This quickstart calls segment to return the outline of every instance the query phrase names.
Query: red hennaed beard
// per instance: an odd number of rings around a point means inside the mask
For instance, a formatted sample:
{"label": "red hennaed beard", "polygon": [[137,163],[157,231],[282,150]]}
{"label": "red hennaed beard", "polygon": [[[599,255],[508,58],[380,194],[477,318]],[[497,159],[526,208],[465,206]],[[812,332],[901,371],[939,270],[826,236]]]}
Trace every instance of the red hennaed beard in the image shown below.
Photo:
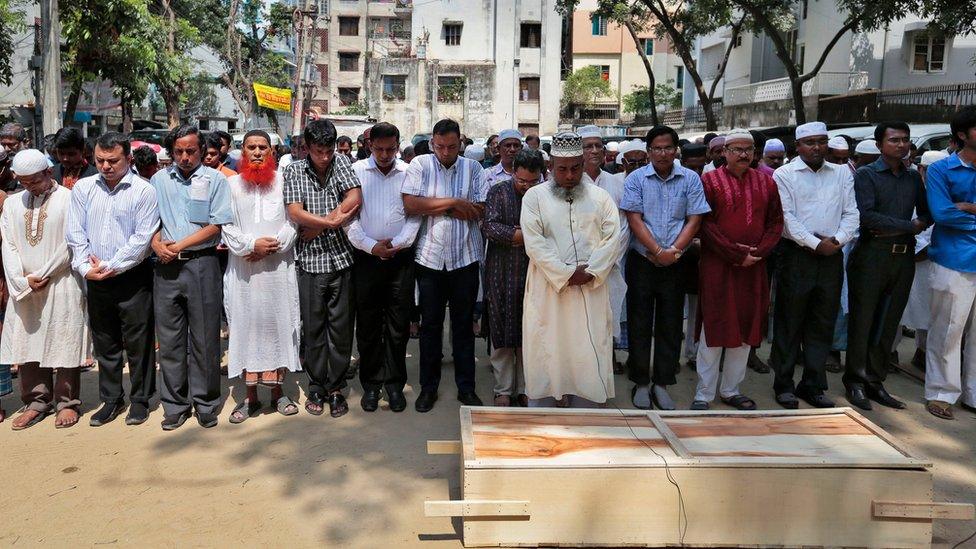
{"label": "red hennaed beard", "polygon": [[275,178],[277,165],[274,156],[269,154],[261,163],[252,163],[246,155],[242,157],[238,165],[238,171],[244,181],[250,185],[259,188],[269,188],[273,183]]}

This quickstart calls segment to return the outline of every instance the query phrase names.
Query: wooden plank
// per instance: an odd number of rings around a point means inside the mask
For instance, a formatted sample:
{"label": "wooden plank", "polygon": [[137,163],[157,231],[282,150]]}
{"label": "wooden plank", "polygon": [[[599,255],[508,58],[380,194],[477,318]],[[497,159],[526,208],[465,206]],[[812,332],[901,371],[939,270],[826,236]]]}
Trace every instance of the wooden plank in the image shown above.
{"label": "wooden plank", "polygon": [[680,487],[688,523],[680,518],[678,494],[663,468],[603,468],[588,469],[465,470],[463,497],[467,500],[527,500],[533,503],[529,520],[501,522],[482,518],[462,520],[465,547],[498,546],[721,546],[725,547],[760,546],[827,546],[926,548],[931,547],[932,521],[873,519],[872,501],[920,501],[932,490],[932,474],[924,470],[843,470],[819,468],[671,468],[670,475]]}
{"label": "wooden plank", "polygon": [[475,455],[472,428],[472,424],[471,407],[465,406],[460,406],[460,429],[462,445],[462,458],[465,463],[475,460]]}
{"label": "wooden plank", "polygon": [[872,513],[874,518],[888,518],[934,520],[973,520],[976,516],[976,509],[973,504],[959,503],[872,501]]}
{"label": "wooden plank", "polygon": [[669,444],[671,448],[680,458],[687,459],[692,457],[689,451],[672,430],[656,412],[648,412],[647,417],[654,425],[663,439]]}
{"label": "wooden plank", "polygon": [[427,440],[427,454],[432,455],[461,454],[463,450],[461,440]]}
{"label": "wooden plank", "polygon": [[876,436],[886,442],[899,452],[905,456],[922,461],[927,462],[929,467],[931,467],[931,460],[926,459],[918,455],[904,446],[904,444],[882,428],[852,409],[847,408],[845,413],[850,417],[864,426]]}
{"label": "wooden plank", "polygon": [[427,500],[425,504],[425,517],[529,517],[529,501],[521,500],[517,501],[511,500],[459,500],[435,501]]}
{"label": "wooden plank", "polygon": [[781,435],[871,435],[872,431],[846,414],[770,417],[759,418],[746,416],[734,417],[661,418],[679,438],[684,439],[695,437],[735,437]]}

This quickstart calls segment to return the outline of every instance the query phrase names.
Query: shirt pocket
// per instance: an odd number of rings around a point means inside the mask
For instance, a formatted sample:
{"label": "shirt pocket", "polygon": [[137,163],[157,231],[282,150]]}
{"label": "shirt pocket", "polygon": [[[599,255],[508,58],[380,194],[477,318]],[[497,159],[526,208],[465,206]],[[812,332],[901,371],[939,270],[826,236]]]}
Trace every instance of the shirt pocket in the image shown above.
{"label": "shirt pocket", "polygon": [[276,221],[282,219],[284,216],[284,211],[283,202],[273,200],[271,197],[261,200],[261,209],[263,220]]}
{"label": "shirt pocket", "polygon": [[204,225],[209,224],[210,220],[210,208],[209,191],[210,181],[209,177],[199,177],[193,179],[190,184],[190,188],[187,215],[188,221],[192,223]]}
{"label": "shirt pocket", "polygon": [[688,200],[686,196],[682,195],[673,198],[671,202],[671,218],[677,220],[682,220],[687,217],[688,205]]}

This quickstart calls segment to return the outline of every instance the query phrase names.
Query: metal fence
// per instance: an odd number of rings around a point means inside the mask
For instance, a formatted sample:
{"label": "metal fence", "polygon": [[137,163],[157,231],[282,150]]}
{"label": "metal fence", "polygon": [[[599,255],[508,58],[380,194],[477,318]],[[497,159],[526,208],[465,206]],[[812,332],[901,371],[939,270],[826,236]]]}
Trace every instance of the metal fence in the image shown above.
{"label": "metal fence", "polygon": [[[685,129],[704,128],[706,124],[706,120],[704,108],[700,105],[696,105],[692,107],[667,110],[658,116],[658,123],[679,129]],[[642,112],[635,115],[633,123],[636,126],[648,126],[652,124],[652,119],[649,113]],[[712,108],[716,121],[720,122],[722,118],[722,103],[716,102]]]}
{"label": "metal fence", "polygon": [[[791,84],[789,78],[779,78],[746,85],[726,88],[724,92],[724,102],[729,105],[736,105],[770,101],[785,100],[792,98]],[[868,73],[863,71],[858,72],[822,72],[810,80],[806,81],[802,87],[803,97],[841,94],[863,89],[868,85]]]}
{"label": "metal fence", "polygon": [[854,121],[875,122],[894,119],[919,123],[941,123],[948,122],[954,112],[965,106],[976,103],[976,82],[890,90],[876,90],[819,99],[818,117],[825,122],[850,122]]}

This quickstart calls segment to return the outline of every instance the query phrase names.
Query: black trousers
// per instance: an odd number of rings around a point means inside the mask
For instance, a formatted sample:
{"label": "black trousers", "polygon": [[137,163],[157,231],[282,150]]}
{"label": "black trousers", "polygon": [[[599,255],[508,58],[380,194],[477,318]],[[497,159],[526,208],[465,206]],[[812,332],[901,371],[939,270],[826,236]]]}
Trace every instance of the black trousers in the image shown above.
{"label": "black trousers", "polygon": [[440,382],[442,353],[443,329],[446,307],[450,306],[451,333],[456,385],[460,392],[475,392],[475,376],[473,314],[479,286],[479,262],[470,265],[451,271],[443,270],[439,271],[416,265],[416,271],[419,290],[419,304],[422,319],[420,331],[420,381],[422,390],[436,392]]}
{"label": "black trousers", "polygon": [[153,299],[153,272],[149,259],[117,276],[101,281],[87,281],[87,302],[89,322],[93,340],[93,354],[98,363],[100,400],[105,403],[121,403],[125,400],[122,379],[126,358],[129,366],[130,398],[132,402],[148,405],[156,390],[156,376],[155,329]]}
{"label": "black trousers", "polygon": [[350,365],[354,321],[352,275],[352,267],[333,273],[309,273],[298,268],[298,282],[300,298],[300,310],[303,327],[304,369],[309,377],[309,393],[327,394],[346,388],[346,374]]}
{"label": "black trousers", "polygon": [[407,379],[405,356],[409,333],[410,316],[414,300],[414,249],[407,249],[401,251],[389,260],[383,260],[375,256],[358,251],[353,269],[353,280],[356,308],[356,334],[360,358],[359,378],[364,390],[377,389],[385,386],[389,389],[403,390]]}
{"label": "black trousers", "polygon": [[[843,254],[839,252],[831,256],[821,256],[791,243],[784,246],[776,268],[777,282],[772,345],[770,365],[774,373],[774,390],[775,394],[801,392],[817,395],[828,388],[825,364],[831,348],[843,283]],[[794,385],[794,370],[801,351],[802,344],[803,372],[799,385]]]}
{"label": "black trousers", "polygon": [[[682,340],[683,314],[688,261],[683,257],[672,266],[658,267],[636,251],[630,250],[627,259],[625,273],[627,285],[626,304],[629,351],[627,363],[630,380],[639,385],[655,384],[664,386],[676,384],[675,374],[678,368]],[[650,369],[652,342],[654,351],[653,362],[653,376]]]}
{"label": "black trousers", "polygon": [[[882,384],[886,377],[889,357],[900,321],[910,293],[914,277],[914,238],[861,240],[851,253],[848,262],[849,309],[848,340],[844,379],[845,386]],[[904,253],[892,253],[893,249]]]}

